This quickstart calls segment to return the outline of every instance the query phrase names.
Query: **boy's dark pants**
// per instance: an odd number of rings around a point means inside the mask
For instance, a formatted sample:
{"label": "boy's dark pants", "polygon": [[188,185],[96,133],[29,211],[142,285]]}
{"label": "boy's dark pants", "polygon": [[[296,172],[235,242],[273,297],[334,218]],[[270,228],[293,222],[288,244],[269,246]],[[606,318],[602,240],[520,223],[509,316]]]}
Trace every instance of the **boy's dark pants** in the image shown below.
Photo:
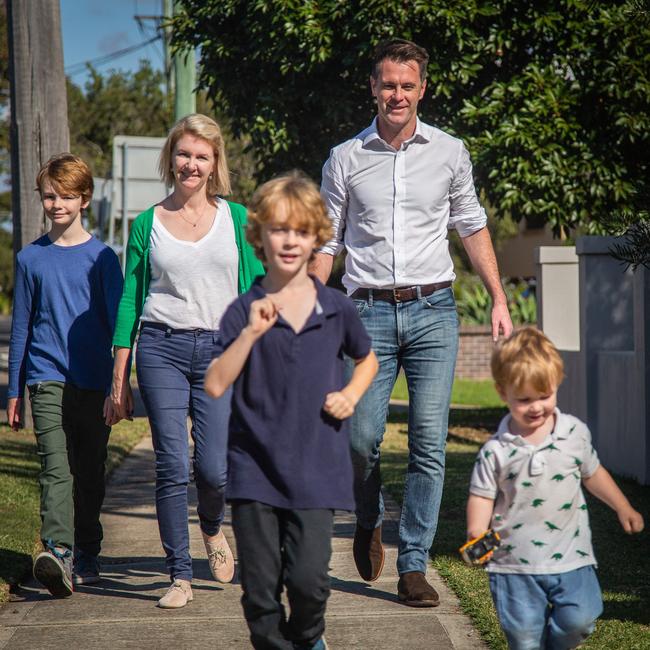
{"label": "boy's dark pants", "polygon": [[69,384],[50,381],[29,386],[30,396],[38,454],[41,462],[39,480],[41,491],[41,538],[44,544],[50,539],[55,545],[71,549],[75,547],[90,555],[99,555],[102,537],[102,529],[99,518],[105,491],[104,473],[110,427],[105,425],[102,414],[105,395],[103,391],[82,390]]}
{"label": "boy's dark pants", "polygon": [[[238,559],[243,590],[242,603],[251,636],[251,641],[256,650],[291,650],[296,646],[311,647],[322,635],[325,627],[324,614],[330,591],[328,571],[331,552],[333,512],[328,509],[289,510],[274,507],[255,501],[233,501],[232,506],[232,521],[237,544]],[[285,585],[291,612],[288,621],[280,598]]]}

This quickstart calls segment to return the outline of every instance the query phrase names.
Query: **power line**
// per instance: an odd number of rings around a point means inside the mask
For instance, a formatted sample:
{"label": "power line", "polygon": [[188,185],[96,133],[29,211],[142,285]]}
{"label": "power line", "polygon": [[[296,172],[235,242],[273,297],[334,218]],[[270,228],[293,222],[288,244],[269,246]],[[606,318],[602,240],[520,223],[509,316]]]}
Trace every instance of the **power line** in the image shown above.
{"label": "power line", "polygon": [[160,35],[155,36],[138,44],[124,48],[100,57],[71,65],[65,69],[66,74],[73,76],[84,71],[88,65],[103,65],[149,45],[161,39]]}

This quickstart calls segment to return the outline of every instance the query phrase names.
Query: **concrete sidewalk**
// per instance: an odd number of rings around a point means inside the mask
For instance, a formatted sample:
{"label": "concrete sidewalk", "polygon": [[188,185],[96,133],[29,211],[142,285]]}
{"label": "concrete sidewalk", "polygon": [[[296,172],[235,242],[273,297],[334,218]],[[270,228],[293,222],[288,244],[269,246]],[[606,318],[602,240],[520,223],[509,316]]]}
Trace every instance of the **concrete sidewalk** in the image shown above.
{"label": "concrete sidewalk", "polygon": [[[220,585],[211,579],[194,507],[191,519],[191,551],[194,558],[194,602],[179,610],[161,610],[154,606],[170,584],[165,572],[154,507],[154,460],[150,440],[146,438],[114,473],[109,484],[103,517],[105,540],[102,553],[103,579],[99,585],[79,588],[70,599],[54,600],[33,581],[24,585],[14,599],[0,610],[0,647],[14,650],[98,648],[105,649],[220,648],[237,650],[251,647],[240,604],[241,591],[239,584]],[[353,515],[336,516],[331,566],[332,592],[328,605],[326,637],[332,650],[364,649],[409,650],[478,650],[486,647],[461,611],[456,600],[431,568],[428,576],[440,593],[442,605],[434,609],[413,609],[400,604],[396,596],[396,507],[391,503],[384,530],[388,551],[382,578],[371,585],[362,582],[356,572],[352,558]],[[224,528],[234,551],[235,545],[228,519]]]}

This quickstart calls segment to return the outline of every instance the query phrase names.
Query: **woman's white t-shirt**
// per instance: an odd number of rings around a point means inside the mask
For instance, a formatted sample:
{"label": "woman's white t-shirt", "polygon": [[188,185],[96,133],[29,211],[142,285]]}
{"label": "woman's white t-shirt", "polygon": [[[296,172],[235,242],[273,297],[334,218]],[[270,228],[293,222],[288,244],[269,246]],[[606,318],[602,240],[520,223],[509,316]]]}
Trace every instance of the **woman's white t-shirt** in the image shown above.
{"label": "woman's white t-shirt", "polygon": [[154,212],[150,243],[149,259],[151,271],[150,285],[141,316],[141,321],[162,323],[174,329],[197,329],[216,330],[225,309],[238,295],[238,254],[232,217],[226,200],[218,199],[216,216],[209,231],[197,243],[176,239],[163,225]]}

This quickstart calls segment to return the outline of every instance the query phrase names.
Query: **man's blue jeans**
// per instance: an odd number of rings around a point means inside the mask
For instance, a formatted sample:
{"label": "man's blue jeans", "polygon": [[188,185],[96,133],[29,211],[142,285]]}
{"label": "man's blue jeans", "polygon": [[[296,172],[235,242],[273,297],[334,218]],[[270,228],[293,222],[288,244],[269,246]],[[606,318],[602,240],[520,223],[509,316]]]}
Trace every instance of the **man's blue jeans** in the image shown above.
{"label": "man's blue jeans", "polygon": [[399,530],[399,550],[397,565],[399,574],[414,571],[426,572],[429,551],[436,531],[444,479],[445,449],[450,401],[458,343],[458,319],[452,289],[446,288],[412,301],[394,304],[375,300],[354,300],[363,323],[372,339],[372,347],[379,361],[379,371],[371,386],[357,406],[351,424],[351,440],[355,479],[356,514],[359,525],[370,530],[382,523],[384,507],[381,491],[380,464],[380,447],[384,434],[390,396],[400,368],[404,369],[409,391],[409,415],[408,430],[409,456]]}
{"label": "man's blue jeans", "polygon": [[508,640],[508,647],[512,650],[567,650],[581,644],[594,630],[596,620],[603,610],[600,586],[593,566],[586,566],[566,573],[538,575],[489,573],[490,588],[501,626]]}

